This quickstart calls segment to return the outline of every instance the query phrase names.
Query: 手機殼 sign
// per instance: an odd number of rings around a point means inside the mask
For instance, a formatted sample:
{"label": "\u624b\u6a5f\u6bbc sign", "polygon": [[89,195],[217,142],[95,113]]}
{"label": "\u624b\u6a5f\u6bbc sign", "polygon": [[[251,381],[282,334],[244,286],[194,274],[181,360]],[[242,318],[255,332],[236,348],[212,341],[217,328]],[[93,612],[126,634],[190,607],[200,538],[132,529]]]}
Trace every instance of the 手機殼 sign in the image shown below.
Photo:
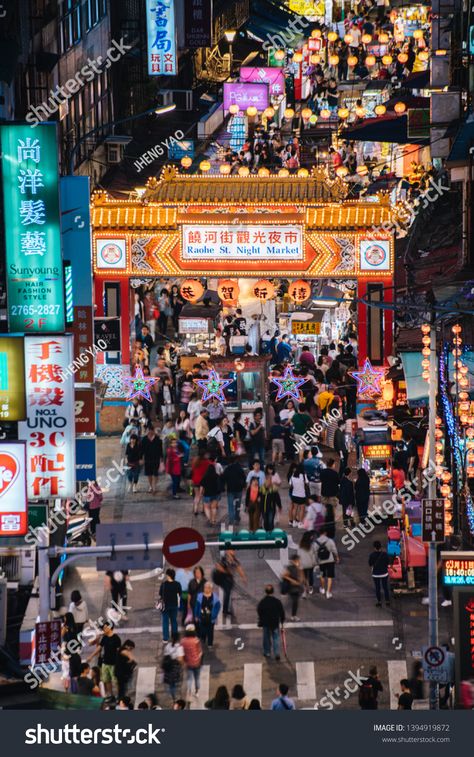
{"label": "\u624b\u6a5f\u6bbc sign", "polygon": [[61,244],[56,123],[45,123],[33,130],[29,125],[0,124],[0,146],[2,157],[3,210],[5,220],[6,274],[9,331],[13,332],[48,333],[65,331],[64,282]]}
{"label": "\u624b\u6a5f\u6bbc sign", "polygon": [[174,0],[146,0],[146,17],[148,48],[147,46],[148,73],[151,76],[177,75],[177,55],[176,36],[175,13]]}
{"label": "\u624b\u6a5f\u6bbc sign", "polygon": [[303,236],[302,227],[295,225],[270,226],[236,225],[229,226],[209,225],[204,226],[182,225],[182,243],[181,256],[184,261],[212,260],[216,259],[238,261],[265,259],[271,261],[298,261],[303,259]]}

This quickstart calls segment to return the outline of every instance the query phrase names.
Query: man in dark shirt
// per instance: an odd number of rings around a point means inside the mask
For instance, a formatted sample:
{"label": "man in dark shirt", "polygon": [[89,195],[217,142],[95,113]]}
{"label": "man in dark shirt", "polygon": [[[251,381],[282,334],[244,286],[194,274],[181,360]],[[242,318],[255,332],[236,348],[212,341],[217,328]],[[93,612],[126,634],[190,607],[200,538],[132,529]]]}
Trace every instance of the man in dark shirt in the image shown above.
{"label": "man in dark shirt", "polygon": [[235,457],[231,457],[228,464],[224,470],[223,475],[223,480],[226,488],[228,505],[229,525],[240,522],[240,506],[242,498],[242,492],[246,485],[246,477],[242,465],[237,461]]}
{"label": "man in dark shirt", "polygon": [[257,608],[258,618],[258,625],[263,629],[263,654],[266,658],[271,656],[271,649],[272,643],[276,661],[280,660],[280,627],[285,621],[285,614],[282,602],[274,596],[274,588],[271,584],[265,585],[265,596],[259,603]]}
{"label": "man in dark shirt", "polygon": [[143,347],[147,349],[150,355],[152,349],[154,345],[154,341],[147,326],[142,326],[141,333],[138,340],[142,343]]}
{"label": "man in dark shirt", "polygon": [[359,689],[359,704],[362,710],[374,710],[378,709],[378,700],[377,702],[378,693],[383,691],[383,686],[379,679],[378,671],[376,666],[372,666],[369,670],[369,676],[362,683]]}
{"label": "man in dark shirt", "polygon": [[265,464],[265,430],[262,423],[263,419],[262,409],[257,409],[254,413],[254,420],[250,423],[249,428],[250,445],[249,454],[249,467],[252,467],[253,460],[257,457],[260,461],[262,470]]}
{"label": "man in dark shirt", "polygon": [[412,710],[413,696],[409,686],[409,682],[407,679],[403,679],[400,681],[400,685],[402,693],[398,697],[398,710]]}
{"label": "man in dark shirt", "polygon": [[246,335],[246,319],[242,316],[242,311],[239,307],[236,311],[236,315],[235,319],[233,323],[234,329],[238,330],[241,335]]}
{"label": "man in dark shirt", "polygon": [[182,592],[181,584],[175,580],[175,570],[169,567],[166,571],[166,577],[161,585],[159,594],[163,604],[162,613],[163,643],[169,641],[169,625],[171,625],[172,634],[178,634],[177,615]]}
{"label": "man in dark shirt", "polygon": [[112,695],[112,684],[115,679],[115,667],[116,659],[121,643],[120,637],[114,632],[113,623],[109,622],[105,622],[102,628],[103,634],[96,644],[96,648],[87,661],[88,662],[98,654],[101,661],[101,680],[104,684],[106,696]]}
{"label": "man in dark shirt", "polygon": [[380,607],[382,603],[381,600],[381,589],[383,588],[386,605],[390,606],[390,597],[388,583],[388,574],[389,558],[387,554],[382,548],[381,542],[377,540],[373,542],[374,550],[369,557],[369,565],[372,569],[372,577],[374,582],[377,601],[376,606]]}
{"label": "man in dark shirt", "polygon": [[320,471],[321,491],[321,500],[326,508],[325,524],[327,528],[327,534],[329,538],[335,539],[335,509],[339,500],[339,473],[334,469],[335,460],[331,457],[327,462],[327,468]]}
{"label": "man in dark shirt", "polygon": [[340,458],[339,476],[341,479],[347,466],[348,455],[348,451],[346,443],[345,428],[345,421],[341,419],[337,423],[337,428],[334,435],[334,448]]}
{"label": "man in dark shirt", "polygon": [[80,675],[77,680],[77,694],[87,696],[92,696],[95,685],[93,680],[89,677],[90,669],[90,665],[87,663],[82,663],[81,667],[81,671]]}

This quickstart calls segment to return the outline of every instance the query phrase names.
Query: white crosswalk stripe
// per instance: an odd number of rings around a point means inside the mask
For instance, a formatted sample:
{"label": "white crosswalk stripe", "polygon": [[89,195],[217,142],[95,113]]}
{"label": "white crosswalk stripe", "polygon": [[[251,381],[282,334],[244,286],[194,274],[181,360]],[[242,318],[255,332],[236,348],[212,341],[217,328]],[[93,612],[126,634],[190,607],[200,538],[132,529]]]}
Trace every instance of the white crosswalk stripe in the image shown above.
{"label": "white crosswalk stripe", "polygon": [[390,695],[390,710],[396,710],[398,706],[398,700],[394,693],[400,693],[400,680],[407,678],[407,667],[406,660],[387,660],[388,680],[388,684]]}
{"label": "white crosswalk stripe", "polygon": [[156,667],[139,667],[137,674],[135,701],[135,707],[137,707],[140,702],[142,702],[147,695],[155,692]]}
{"label": "white crosswalk stripe", "polygon": [[261,702],[262,696],[262,663],[250,663],[248,664],[244,664],[244,674],[243,687],[249,700],[256,698]]}
{"label": "white crosswalk stripe", "polygon": [[191,699],[190,709],[198,709],[202,710],[205,709],[205,702],[209,700],[210,680],[210,665],[203,665],[201,669],[200,678],[200,687],[199,694]]}
{"label": "white crosswalk stripe", "polygon": [[316,700],[316,690],[315,667],[313,662],[297,662],[296,665],[297,691],[297,698],[300,700]]}

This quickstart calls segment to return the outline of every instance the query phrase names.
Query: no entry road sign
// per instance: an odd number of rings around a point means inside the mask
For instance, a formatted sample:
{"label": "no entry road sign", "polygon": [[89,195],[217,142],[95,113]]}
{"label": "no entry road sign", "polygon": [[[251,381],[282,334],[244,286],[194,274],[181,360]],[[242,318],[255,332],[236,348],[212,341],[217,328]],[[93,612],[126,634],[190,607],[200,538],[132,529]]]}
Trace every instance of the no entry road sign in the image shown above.
{"label": "no entry road sign", "polygon": [[203,557],[205,550],[205,544],[204,539],[200,533],[192,528],[183,527],[172,530],[165,538],[163,544],[163,554],[167,562],[173,566],[179,568],[188,568],[197,564]]}

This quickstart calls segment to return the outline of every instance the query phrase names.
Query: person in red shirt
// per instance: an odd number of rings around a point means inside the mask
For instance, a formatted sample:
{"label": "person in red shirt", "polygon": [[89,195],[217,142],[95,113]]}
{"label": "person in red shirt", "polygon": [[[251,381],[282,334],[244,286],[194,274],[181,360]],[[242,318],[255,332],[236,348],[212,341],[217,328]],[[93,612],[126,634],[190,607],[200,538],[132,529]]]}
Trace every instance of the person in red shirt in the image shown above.
{"label": "person in red shirt", "polygon": [[193,487],[193,514],[197,515],[200,513],[204,513],[201,489],[201,482],[210,464],[210,461],[203,451],[198,449],[198,454],[193,460],[191,468],[191,479]]}
{"label": "person in red shirt", "polygon": [[171,476],[172,486],[172,493],[173,499],[180,499],[178,493],[182,472],[182,458],[183,456],[178,447],[177,439],[173,438],[169,445],[166,457],[166,472]]}

